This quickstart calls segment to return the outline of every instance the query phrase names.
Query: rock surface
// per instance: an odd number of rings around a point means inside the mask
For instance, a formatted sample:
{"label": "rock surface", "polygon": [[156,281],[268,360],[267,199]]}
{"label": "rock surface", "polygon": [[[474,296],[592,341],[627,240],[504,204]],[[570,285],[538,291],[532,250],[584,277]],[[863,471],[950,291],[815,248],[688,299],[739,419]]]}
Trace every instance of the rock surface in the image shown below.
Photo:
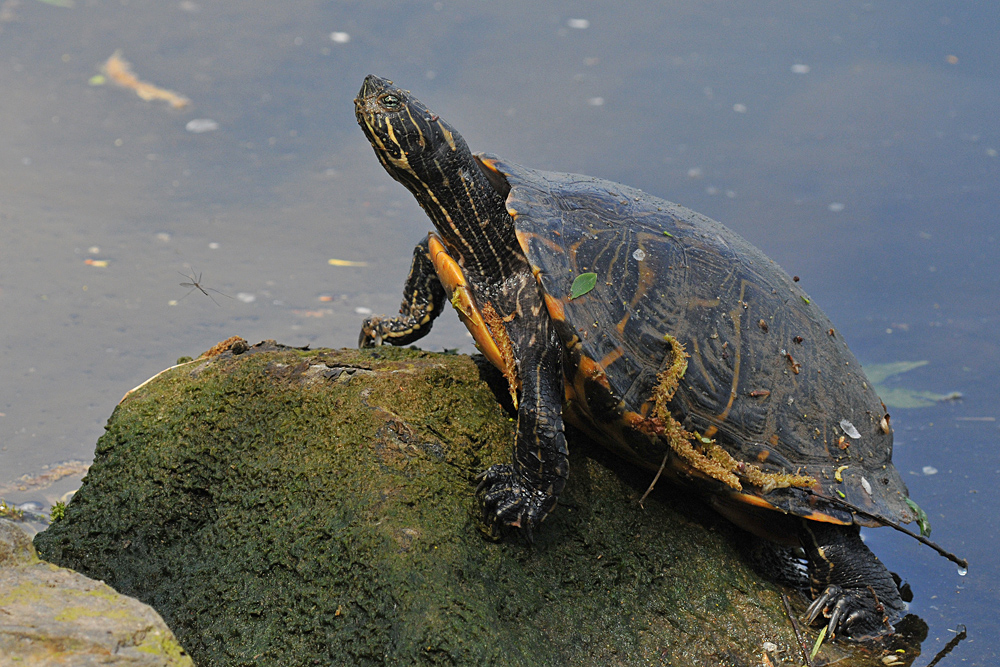
{"label": "rock surface", "polygon": [[[732,547],[733,530],[695,501],[662,485],[639,507],[651,475],[627,467],[573,435],[570,480],[560,505],[527,546],[517,534],[494,541],[481,532],[474,495],[474,476],[492,463],[508,460],[514,424],[499,402],[507,393],[503,378],[470,357],[398,349],[302,351],[265,343],[249,348],[241,341],[224,353],[175,366],[129,394],[117,408],[97,446],[94,464],[61,520],[35,538],[43,557],[80,570],[154,606],[200,665],[414,664],[483,665],[717,665],[804,664],[778,591],[749,570]],[[815,664],[846,657],[847,648],[824,646]]]}
{"label": "rock surface", "polygon": [[63,666],[84,667],[95,665],[122,667],[183,667],[193,665],[159,615],[147,605],[117,593],[104,583],[90,579],[78,573],[39,561],[26,533],[12,522],[0,518],[0,666],[49,667]]}

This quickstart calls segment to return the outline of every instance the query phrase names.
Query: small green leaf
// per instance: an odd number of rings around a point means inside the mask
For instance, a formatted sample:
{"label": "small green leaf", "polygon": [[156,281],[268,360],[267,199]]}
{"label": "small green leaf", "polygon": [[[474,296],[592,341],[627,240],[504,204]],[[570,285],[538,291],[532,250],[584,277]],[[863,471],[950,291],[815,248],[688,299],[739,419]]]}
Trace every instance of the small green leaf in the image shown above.
{"label": "small green leaf", "polygon": [[596,273],[591,272],[578,275],[571,286],[570,300],[575,299],[593,290],[596,285],[597,277]]}
{"label": "small green leaf", "polygon": [[827,626],[823,626],[820,631],[812,649],[810,653],[810,660],[813,660],[817,654],[826,636],[827,630]]}
{"label": "small green leaf", "polygon": [[100,74],[96,74],[88,80],[88,85],[94,86],[98,86],[106,84],[106,79],[104,75]]}
{"label": "small green leaf", "polygon": [[905,502],[916,515],[916,520],[920,530],[921,535],[924,537],[929,537],[931,533],[931,526],[927,514],[914,501],[907,497],[905,498]]}
{"label": "small green leaf", "polygon": [[669,237],[673,238],[673,234],[667,231],[663,231],[663,235]]}
{"label": "small green leaf", "polygon": [[801,296],[802,299],[804,303],[809,304],[811,303],[810,299],[804,296]]}

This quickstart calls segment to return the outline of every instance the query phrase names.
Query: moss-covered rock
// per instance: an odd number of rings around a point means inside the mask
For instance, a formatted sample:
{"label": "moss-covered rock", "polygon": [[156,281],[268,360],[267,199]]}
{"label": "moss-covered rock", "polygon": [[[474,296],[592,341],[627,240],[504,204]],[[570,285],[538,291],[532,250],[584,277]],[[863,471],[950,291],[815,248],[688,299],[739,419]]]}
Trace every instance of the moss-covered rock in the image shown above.
{"label": "moss-covered rock", "polygon": [[[514,424],[497,399],[507,394],[503,378],[470,357],[394,349],[302,351],[265,343],[247,350],[245,345],[170,369],[132,393],[118,406],[98,444],[94,464],[61,520],[35,538],[42,557],[77,569],[155,606],[199,665],[413,664],[486,665],[634,664],[641,665],[760,665],[766,641],[778,647],[768,658],[775,664],[803,664],[778,591],[748,570],[725,537],[729,529],[693,502],[660,488],[640,507],[637,503],[651,476],[610,461],[574,436],[571,479],[557,509],[537,532],[532,547],[513,534],[497,542],[482,534],[474,496],[474,476],[490,464],[508,459]],[[839,658],[842,648],[822,649]]]}
{"label": "moss-covered rock", "polygon": [[0,518],[0,665],[19,665],[24,667],[87,666],[124,667],[192,667],[192,663],[158,614],[147,605],[118,593],[105,584],[72,571],[39,561],[26,533],[12,522]]}

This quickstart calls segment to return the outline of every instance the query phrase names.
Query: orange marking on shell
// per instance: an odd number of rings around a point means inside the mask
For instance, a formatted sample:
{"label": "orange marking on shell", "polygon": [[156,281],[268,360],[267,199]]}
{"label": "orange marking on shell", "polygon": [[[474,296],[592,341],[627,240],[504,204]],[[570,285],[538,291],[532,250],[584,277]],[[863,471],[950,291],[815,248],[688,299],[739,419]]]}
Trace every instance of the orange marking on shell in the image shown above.
{"label": "orange marking on shell", "polygon": [[610,385],[607,379],[604,367],[598,362],[585,356],[580,359],[579,371],[578,375],[586,379],[596,382],[606,388],[610,391]]}
{"label": "orange marking on shell", "polygon": [[562,322],[566,321],[564,303],[560,300],[546,293],[543,295],[546,308],[552,320]]}
{"label": "orange marking on shell", "polygon": [[616,361],[623,356],[625,352],[623,348],[618,347],[608,354],[599,362],[602,369],[605,369],[609,367]]}
{"label": "orange marking on shell", "polygon": [[[522,230],[516,230],[516,236],[520,246],[526,256],[530,256],[529,252],[530,246],[529,241],[532,239],[549,247],[549,249],[555,253],[561,253],[565,252],[565,248],[561,245],[551,240],[533,233]],[[518,216],[517,211],[508,206],[508,212],[515,220]],[[536,271],[539,269],[532,267]]]}
{"label": "orange marking on shell", "polygon": [[428,245],[436,274],[448,293],[452,303],[460,318],[472,335],[479,349],[492,364],[502,371],[506,366],[503,355],[489,330],[466,280],[463,269],[450,254],[440,238],[431,232],[428,239]]}

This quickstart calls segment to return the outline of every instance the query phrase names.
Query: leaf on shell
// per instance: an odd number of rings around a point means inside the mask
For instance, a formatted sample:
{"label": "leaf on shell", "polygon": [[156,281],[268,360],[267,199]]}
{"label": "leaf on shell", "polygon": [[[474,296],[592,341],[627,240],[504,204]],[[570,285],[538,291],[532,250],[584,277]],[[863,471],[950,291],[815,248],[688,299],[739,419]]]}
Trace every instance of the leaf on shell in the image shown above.
{"label": "leaf on shell", "polygon": [[588,293],[596,287],[597,278],[597,274],[592,272],[579,274],[575,279],[571,287],[570,300],[575,299]]}

